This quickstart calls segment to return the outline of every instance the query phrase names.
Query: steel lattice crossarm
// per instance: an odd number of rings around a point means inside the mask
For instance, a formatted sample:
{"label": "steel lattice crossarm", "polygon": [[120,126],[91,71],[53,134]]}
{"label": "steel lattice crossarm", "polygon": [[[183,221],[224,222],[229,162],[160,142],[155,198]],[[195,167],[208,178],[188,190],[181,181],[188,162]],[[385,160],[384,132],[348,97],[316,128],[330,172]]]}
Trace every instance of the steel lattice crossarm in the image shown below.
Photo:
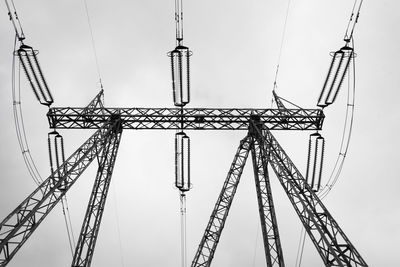
{"label": "steel lattice crossarm", "polygon": [[287,109],[283,110],[277,109],[223,109],[201,108],[104,108],[92,108],[89,110],[85,108],[73,108],[69,107],[65,108],[51,108],[47,115],[49,122],[50,128],[65,129],[98,129],[113,116],[117,115],[121,117],[123,129],[166,129],[177,130],[181,129],[198,130],[248,130],[250,118],[261,122],[271,130],[321,130],[324,118],[325,117],[321,109]]}

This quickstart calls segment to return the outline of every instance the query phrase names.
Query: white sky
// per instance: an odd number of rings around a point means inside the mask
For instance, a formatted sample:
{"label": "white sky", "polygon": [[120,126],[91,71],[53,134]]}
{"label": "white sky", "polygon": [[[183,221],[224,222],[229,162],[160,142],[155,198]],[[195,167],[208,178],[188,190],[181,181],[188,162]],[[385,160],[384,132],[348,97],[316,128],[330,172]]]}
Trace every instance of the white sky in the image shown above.
{"label": "white sky", "polygon": [[[357,89],[354,128],[350,148],[340,180],[324,203],[355,246],[370,266],[398,266],[400,262],[397,256],[400,233],[398,154],[399,113],[396,108],[400,79],[396,69],[400,59],[398,26],[400,22],[398,0],[364,1],[360,20],[355,32],[357,60]],[[287,1],[185,0],[185,43],[192,51],[192,100],[188,107],[230,107],[269,108]],[[180,237],[178,192],[173,188],[174,131],[125,131],[123,136],[92,266],[180,266]],[[116,107],[173,107],[169,59],[166,54],[174,48],[173,1],[88,1],[100,68],[106,95],[106,105]],[[85,106],[99,90],[97,73],[83,1],[14,0],[27,37],[25,43],[40,51],[39,59],[55,99],[54,106]],[[314,108],[330,62],[329,52],[340,48],[353,1],[338,0],[334,1],[309,0],[305,1],[292,1],[280,65],[277,93],[303,107]],[[188,194],[188,258],[192,260],[239,142],[246,132],[188,132],[192,142],[192,179],[194,187]],[[12,116],[11,81],[11,64],[14,34],[4,3],[0,5],[0,121],[2,125],[0,157],[0,218],[7,216],[35,187],[24,165],[15,134]],[[264,260],[252,168],[249,163],[244,173],[213,262],[213,266],[264,266]],[[8,266],[70,266],[71,258],[61,208],[57,206],[25,244]],[[32,153],[43,176],[48,176],[47,131],[46,108],[37,104],[27,82],[22,82],[24,114]],[[271,176],[286,265],[294,266],[301,225],[275,176]],[[327,109],[323,133],[327,141],[325,176],[329,174],[338,152],[344,111],[345,90],[341,91],[338,102]],[[67,194],[75,235],[78,236],[96,170],[94,163]],[[308,132],[280,132],[275,134],[300,170],[305,170]],[[63,130],[67,154],[72,153],[92,132],[82,130]],[[321,266],[322,262],[308,239],[302,266]]]}

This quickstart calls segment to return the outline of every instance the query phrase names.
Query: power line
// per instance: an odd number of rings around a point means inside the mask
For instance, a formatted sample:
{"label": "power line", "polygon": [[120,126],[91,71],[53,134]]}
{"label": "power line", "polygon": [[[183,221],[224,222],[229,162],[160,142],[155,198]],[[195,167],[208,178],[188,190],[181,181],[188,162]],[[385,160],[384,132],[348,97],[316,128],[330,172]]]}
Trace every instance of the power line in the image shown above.
{"label": "power line", "polygon": [[103,88],[103,87],[100,69],[98,58],[97,51],[94,38],[93,30],[90,18],[87,2],[86,0],[83,0],[84,4],[85,10],[86,15],[89,28],[91,37],[92,49],[95,59],[96,67],[98,75],[99,81],[102,90]]}

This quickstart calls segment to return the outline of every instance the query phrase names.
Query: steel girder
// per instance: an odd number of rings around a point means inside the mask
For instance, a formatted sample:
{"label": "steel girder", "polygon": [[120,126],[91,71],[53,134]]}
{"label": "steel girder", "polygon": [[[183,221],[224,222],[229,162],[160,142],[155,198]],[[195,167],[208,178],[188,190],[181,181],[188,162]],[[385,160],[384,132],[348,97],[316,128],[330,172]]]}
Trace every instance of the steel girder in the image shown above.
{"label": "steel girder", "polygon": [[277,109],[217,109],[195,108],[105,108],[73,108],[70,107],[66,108],[51,108],[47,115],[49,122],[50,128],[65,129],[95,129],[99,128],[108,120],[113,116],[120,116],[122,121],[122,129],[163,129],[182,130],[186,129],[195,130],[248,130],[250,119],[256,118],[266,125],[270,130],[322,130],[324,115],[321,109],[287,109],[283,110]]}
{"label": "steel girder", "polygon": [[261,124],[252,123],[259,140],[263,140],[263,150],[268,151],[267,155],[268,161],[271,165],[307,232],[326,266],[368,266],[361,256],[328,211],[316,194],[311,188],[283,149],[267,128]]}
{"label": "steel girder", "polygon": [[[109,122],[96,132],[85,142],[56,170],[36,189],[13,211],[0,223],[0,266],[5,266],[27,240],[44,219],[66,193],[97,155],[103,148],[110,135],[112,135],[117,122]],[[57,173],[61,174],[60,178]]]}
{"label": "steel girder", "polygon": [[[277,266],[281,267],[285,266],[279,234],[277,221],[269,178],[267,164],[267,155],[268,151],[263,150],[262,140],[257,140],[254,137],[251,150],[252,156],[254,173],[257,195],[258,204],[264,245],[264,249],[266,261],[268,267]],[[253,137],[257,136],[252,133]]]}
{"label": "steel girder", "polygon": [[112,134],[109,135],[104,145],[102,153],[98,157],[99,164],[97,174],[84,219],[84,220],[72,262],[72,267],[87,267],[91,265],[91,263],[103,213],[114,167],[115,162],[121,138],[122,130],[119,120],[117,125],[113,130]]}
{"label": "steel girder", "polygon": [[248,136],[241,141],[239,147],[234,158],[220,194],[214,208],[206,229],[192,263],[191,267],[210,266],[212,260],[229,212],[230,207],[237,189],[238,184],[251,147],[251,138]]}

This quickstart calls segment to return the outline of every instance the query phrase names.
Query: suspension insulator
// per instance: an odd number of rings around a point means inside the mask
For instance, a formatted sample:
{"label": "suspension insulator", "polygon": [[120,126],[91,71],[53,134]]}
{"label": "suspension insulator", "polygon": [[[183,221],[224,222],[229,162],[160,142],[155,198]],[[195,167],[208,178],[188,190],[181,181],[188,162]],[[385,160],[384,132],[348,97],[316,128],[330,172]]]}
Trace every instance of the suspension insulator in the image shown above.
{"label": "suspension insulator", "polygon": [[175,136],[175,185],[180,191],[184,192],[190,190],[190,140],[188,136],[183,132],[178,132]]}
{"label": "suspension insulator", "polygon": [[49,106],[53,103],[53,98],[47,84],[42,71],[40,67],[37,55],[38,52],[31,47],[23,44],[17,51],[18,56],[20,60],[22,66],[29,82],[36,97],[39,102],[44,105]]}
{"label": "suspension insulator", "polygon": [[318,100],[318,106],[323,108],[331,104],[335,101],[348,69],[352,58],[354,57],[354,53],[352,47],[345,46],[340,49],[332,54],[332,59],[326,79]]}
{"label": "suspension insulator", "polygon": [[57,182],[59,178],[63,177],[65,174],[63,167],[63,163],[65,162],[65,158],[64,145],[63,138],[57,131],[53,131],[48,134],[48,142],[49,154],[50,164],[51,174],[53,178],[55,183]]}
{"label": "suspension insulator", "polygon": [[321,184],[322,173],[324,153],[325,140],[319,133],[315,133],[310,135],[309,140],[309,145],[308,158],[306,176],[307,182],[315,193],[316,192],[319,191]]}
{"label": "suspension insulator", "polygon": [[174,106],[182,107],[186,105],[186,104],[190,102],[190,63],[189,59],[192,53],[186,46],[179,45],[172,51],[167,54],[171,58],[172,76],[173,98]]}

